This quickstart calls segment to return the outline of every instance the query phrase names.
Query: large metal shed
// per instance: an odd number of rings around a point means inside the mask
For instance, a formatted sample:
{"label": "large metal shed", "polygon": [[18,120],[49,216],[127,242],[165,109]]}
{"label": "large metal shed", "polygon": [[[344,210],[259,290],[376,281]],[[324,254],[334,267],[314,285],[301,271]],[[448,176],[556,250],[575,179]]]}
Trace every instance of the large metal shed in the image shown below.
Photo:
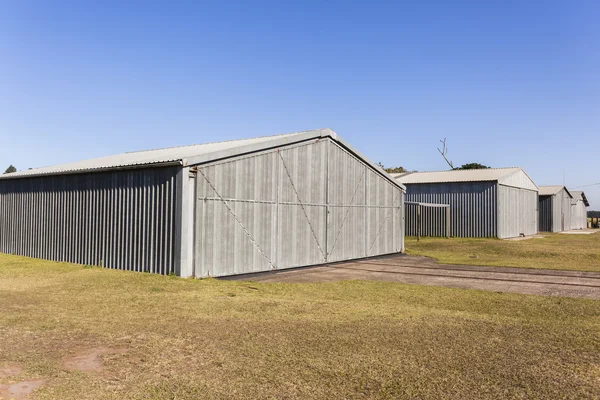
{"label": "large metal shed", "polygon": [[571,229],[577,230],[584,229],[588,228],[587,213],[587,207],[589,207],[589,203],[583,191],[571,191],[572,196],[571,205]]}
{"label": "large metal shed", "polygon": [[[406,186],[406,200],[412,202],[446,204],[450,205],[450,235],[456,237],[489,237],[508,238],[536,234],[538,230],[538,188],[531,178],[520,168],[493,168],[495,169],[456,170],[433,172],[419,172],[398,174],[394,175],[397,180]],[[434,218],[428,218],[423,221],[422,231],[425,236],[428,231],[435,231],[437,225],[444,222]]]}
{"label": "large metal shed", "polygon": [[566,187],[562,186],[539,186],[539,230],[542,232],[559,232],[566,231],[571,229],[571,204],[573,197]]}
{"label": "large metal shed", "polygon": [[368,160],[329,128],[291,134],[130,153],[9,174],[0,176],[0,252],[53,260],[164,274],[174,273],[183,277],[223,276],[318,264],[399,252],[404,250],[404,187],[381,169]]}

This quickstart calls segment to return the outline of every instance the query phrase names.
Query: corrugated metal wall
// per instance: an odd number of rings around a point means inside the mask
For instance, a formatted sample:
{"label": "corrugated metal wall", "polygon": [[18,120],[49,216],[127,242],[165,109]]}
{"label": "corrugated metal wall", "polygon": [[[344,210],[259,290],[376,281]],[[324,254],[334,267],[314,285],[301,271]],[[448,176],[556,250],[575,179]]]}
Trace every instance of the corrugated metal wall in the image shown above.
{"label": "corrugated metal wall", "polygon": [[[421,236],[438,237],[446,237],[447,233],[446,223],[447,225],[446,207],[433,207],[422,205],[421,208]],[[406,203],[405,206],[405,227],[407,236],[418,236],[418,204]]]}
{"label": "corrugated metal wall", "polygon": [[560,231],[561,219],[561,214],[560,201],[556,201],[555,196],[551,195],[552,196],[539,196],[539,231],[544,232],[555,232]]}
{"label": "corrugated metal wall", "polygon": [[209,165],[198,166],[195,242],[195,273],[196,277],[232,275],[309,265],[403,251],[402,191],[329,138],[270,151],[263,152]]}
{"label": "corrugated metal wall", "polygon": [[587,228],[587,210],[583,200],[578,200],[577,203],[571,206],[571,229],[583,229]]}
{"label": "corrugated metal wall", "polygon": [[498,238],[508,238],[517,237],[522,234],[526,235],[533,235],[538,233],[538,193],[539,192],[500,185],[498,187]]}
{"label": "corrugated metal wall", "polygon": [[[407,184],[406,201],[442,204],[450,204],[451,224],[451,237],[497,237],[497,186],[495,182],[468,182],[465,183]],[[439,226],[443,222],[434,218],[430,218],[421,225],[424,232],[436,232]],[[411,228],[407,225],[407,231]]]}
{"label": "corrugated metal wall", "polygon": [[103,266],[111,268],[167,274],[173,271],[174,245],[174,212],[176,199],[175,180],[179,167],[163,167],[120,171],[0,180],[0,252],[51,260]]}
{"label": "corrugated metal wall", "polygon": [[[560,193],[562,198],[561,206],[561,210],[562,218],[564,218],[564,224],[560,227],[565,231],[571,230],[571,202],[572,198],[564,188]],[[587,223],[587,212],[586,214],[586,225]]]}
{"label": "corrugated metal wall", "polygon": [[539,196],[539,231],[546,232],[559,232],[571,229],[571,199],[564,189],[552,196]]}

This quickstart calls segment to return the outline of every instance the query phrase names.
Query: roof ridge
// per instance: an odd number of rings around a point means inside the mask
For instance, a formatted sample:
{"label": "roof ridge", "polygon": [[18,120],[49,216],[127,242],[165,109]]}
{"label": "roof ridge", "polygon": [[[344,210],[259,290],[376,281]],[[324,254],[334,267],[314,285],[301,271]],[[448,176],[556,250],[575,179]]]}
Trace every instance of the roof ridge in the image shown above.
{"label": "roof ridge", "polygon": [[178,146],[173,146],[161,148],[142,150],[129,151],[119,154],[133,154],[143,152],[147,152],[165,150],[198,146],[217,144],[231,142],[268,138],[274,138],[282,136],[312,132],[321,130],[326,128],[317,129],[301,131],[272,135],[265,135],[256,137],[237,139],[226,140],[210,142],[202,143],[191,144]]}
{"label": "roof ridge", "polygon": [[451,172],[474,171],[491,170],[502,170],[519,169],[523,170],[523,168],[521,167],[495,167],[493,168],[488,168],[466,169],[455,169],[447,170],[425,171],[412,171],[409,173],[432,173]]}

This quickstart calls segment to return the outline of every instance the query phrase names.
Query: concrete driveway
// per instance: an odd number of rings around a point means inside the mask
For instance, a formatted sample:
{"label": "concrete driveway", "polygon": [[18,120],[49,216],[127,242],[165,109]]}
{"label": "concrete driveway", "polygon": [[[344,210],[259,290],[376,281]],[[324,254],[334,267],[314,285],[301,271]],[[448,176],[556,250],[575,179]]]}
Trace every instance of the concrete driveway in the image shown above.
{"label": "concrete driveway", "polygon": [[437,286],[530,294],[600,299],[600,273],[571,271],[515,268],[507,267],[492,267],[438,264],[435,260],[425,257],[401,255],[391,255],[348,262],[230,277],[223,279],[263,282],[277,282],[298,283],[327,282],[345,280],[373,280]]}

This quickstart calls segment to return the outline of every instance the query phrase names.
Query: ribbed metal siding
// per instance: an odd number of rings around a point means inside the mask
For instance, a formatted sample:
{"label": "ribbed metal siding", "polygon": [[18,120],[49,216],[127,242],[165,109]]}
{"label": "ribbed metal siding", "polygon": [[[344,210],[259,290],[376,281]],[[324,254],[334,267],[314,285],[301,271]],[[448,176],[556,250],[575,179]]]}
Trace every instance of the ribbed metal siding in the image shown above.
{"label": "ribbed metal siding", "polygon": [[111,268],[167,274],[173,271],[173,246],[175,190],[175,179],[178,167],[166,167],[98,173],[0,180],[0,252],[51,260],[103,266]]}
{"label": "ribbed metal siding", "polygon": [[330,205],[328,209],[328,232],[327,249],[329,261],[337,261],[345,259],[367,257],[367,237],[363,234],[355,234],[365,229],[367,219],[367,211],[366,206],[367,202],[366,189],[367,174],[370,168],[345,151],[334,145],[330,145],[329,154],[328,178],[330,183],[328,187],[328,201]]}
{"label": "ribbed metal siding", "polygon": [[[556,221],[557,217],[560,218],[560,203],[555,201],[555,196],[554,195],[550,196],[539,196],[539,231],[544,232],[554,232],[558,231],[556,225]],[[559,203],[559,207],[555,207],[555,203]],[[558,210],[559,216],[556,215],[556,210]],[[560,220],[558,220],[558,224],[560,224]]]}
{"label": "ribbed metal siding", "polygon": [[279,269],[364,257],[370,255],[403,251],[402,191],[330,139],[322,139],[303,144],[290,146],[207,165],[198,165],[195,243],[195,273],[196,277],[221,276]]}
{"label": "ribbed metal siding", "polygon": [[328,233],[327,250],[329,262],[404,251],[403,209],[404,195],[402,190],[388,181],[354,156],[332,141],[329,146],[328,181]]}
{"label": "ribbed metal siding", "polygon": [[[560,227],[565,231],[570,230],[571,226],[571,197],[564,188],[561,192],[562,201],[561,208],[561,213],[564,219],[564,227]],[[587,222],[587,213],[586,215],[586,224]]]}
{"label": "ribbed metal siding", "polygon": [[[442,204],[449,204],[451,217],[451,237],[495,237],[497,233],[497,186],[495,182],[469,182],[466,183],[407,184],[406,201]],[[432,217],[423,222],[422,228],[423,232],[436,232],[442,222]],[[411,226],[406,225],[407,232],[413,232]],[[409,221],[408,214],[405,221]]]}
{"label": "ribbed metal siding", "polygon": [[583,229],[587,228],[587,210],[583,200],[578,200],[577,203],[571,206],[571,229]]}
{"label": "ribbed metal siding", "polygon": [[275,152],[240,158],[214,165],[199,166],[196,178],[197,188],[195,235],[195,253],[196,277],[233,275],[269,270],[271,265],[276,259],[276,225],[278,176],[277,172],[279,161]]}
{"label": "ribbed metal siding", "polygon": [[498,238],[508,238],[517,237],[522,234],[527,235],[538,234],[538,192],[529,190],[499,185],[498,190]]}
{"label": "ribbed metal siding", "polygon": [[[445,237],[447,234],[446,226],[447,222],[446,212],[447,208],[443,207],[433,207],[421,206],[421,236],[438,237]],[[405,204],[406,222],[406,236],[418,236],[418,204],[407,203]]]}
{"label": "ribbed metal siding", "polygon": [[280,149],[279,178],[278,234],[279,238],[277,268],[285,268],[317,264],[326,262],[327,174],[327,151],[330,140],[321,140],[311,144]]}
{"label": "ribbed metal siding", "polygon": [[551,196],[539,196],[539,231],[544,232],[559,232],[571,229],[571,199],[564,189]]}

